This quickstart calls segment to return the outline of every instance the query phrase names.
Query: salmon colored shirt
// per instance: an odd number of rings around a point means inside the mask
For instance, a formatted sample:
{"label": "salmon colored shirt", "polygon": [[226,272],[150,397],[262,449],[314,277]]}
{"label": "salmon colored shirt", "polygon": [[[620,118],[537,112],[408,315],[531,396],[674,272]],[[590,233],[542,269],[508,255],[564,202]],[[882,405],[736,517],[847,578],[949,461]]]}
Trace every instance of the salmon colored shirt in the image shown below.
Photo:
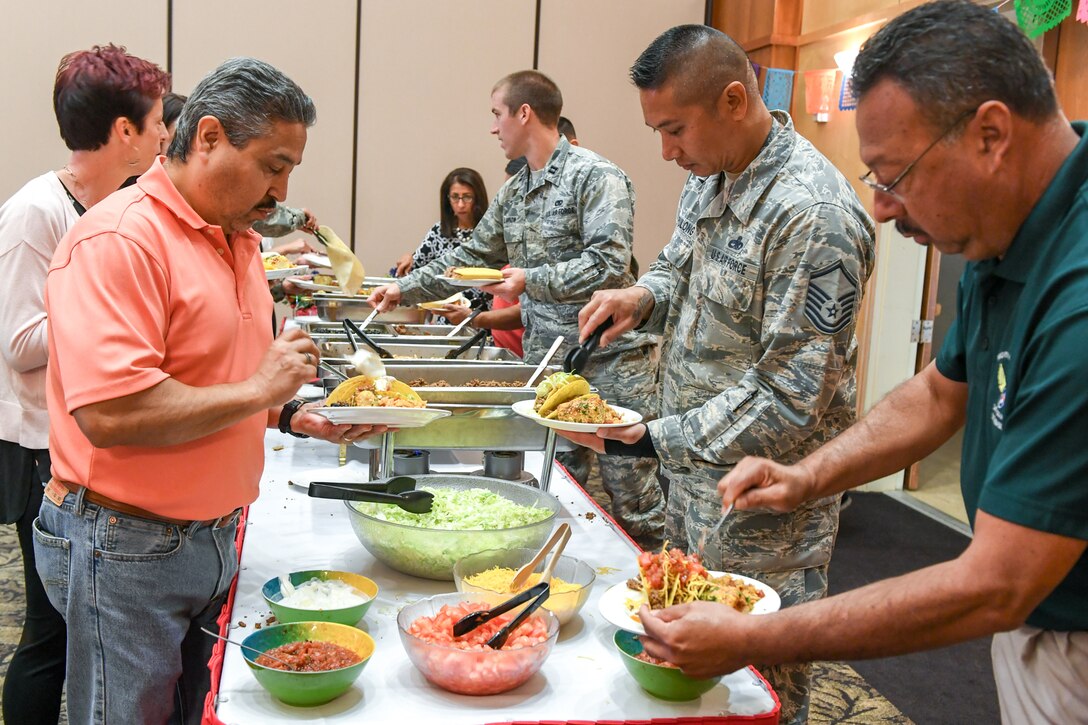
{"label": "salmon colored shirt", "polygon": [[124,446],[97,448],[84,436],[71,413],[81,407],[147,390],[168,378],[196,387],[243,381],[253,374],[271,343],[272,304],[259,255],[260,236],[250,231],[234,234],[229,245],[221,229],[202,220],[173,185],[159,160],[132,186],[112,194],[89,210],[64,236],[52,260],[46,284],[46,306],[49,323],[48,404],[53,475],[60,480],[78,483],[109,498],[171,518],[209,520],[255,500],[263,465],[263,440],[268,414],[260,412],[216,433],[179,445],[160,447]]}

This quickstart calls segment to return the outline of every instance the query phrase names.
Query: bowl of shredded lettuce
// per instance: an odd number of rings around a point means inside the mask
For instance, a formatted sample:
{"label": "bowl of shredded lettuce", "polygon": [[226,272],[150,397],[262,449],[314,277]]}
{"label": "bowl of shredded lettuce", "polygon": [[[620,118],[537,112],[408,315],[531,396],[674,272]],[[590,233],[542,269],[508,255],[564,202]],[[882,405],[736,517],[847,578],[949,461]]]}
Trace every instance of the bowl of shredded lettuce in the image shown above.
{"label": "bowl of shredded lettuce", "polygon": [[430,491],[434,496],[431,513],[413,514],[393,505],[346,502],[353,530],[365,548],[377,559],[393,569],[412,575],[430,579],[453,581],[453,567],[458,560],[472,554],[490,549],[538,548],[552,530],[561,506],[554,496],[523,484],[473,475],[433,474],[416,476],[417,489]]}

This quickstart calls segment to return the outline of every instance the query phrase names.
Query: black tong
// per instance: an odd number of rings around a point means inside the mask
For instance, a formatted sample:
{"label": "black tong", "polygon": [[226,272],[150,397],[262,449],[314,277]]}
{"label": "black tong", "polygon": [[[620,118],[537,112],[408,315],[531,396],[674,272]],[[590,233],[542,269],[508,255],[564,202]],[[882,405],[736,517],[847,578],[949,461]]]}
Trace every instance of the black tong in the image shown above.
{"label": "black tong", "polygon": [[354,350],[358,349],[351,334],[353,333],[383,359],[393,359],[394,356],[388,351],[377,344],[370,338],[350,319],[344,319],[342,322],[348,340]]}
{"label": "black tong", "polygon": [[590,357],[597,348],[604,332],[613,325],[613,319],[609,317],[595,329],[585,341],[577,347],[570,350],[564,358],[563,370],[568,373],[574,373],[583,371]]}
{"label": "black tong", "polygon": [[475,612],[467,615],[454,624],[453,633],[455,637],[460,637],[496,617],[528,601],[532,600],[514,619],[489,639],[486,644],[493,649],[501,649],[512,632],[550,597],[550,583],[541,582],[487,611]]}
{"label": "black tong", "polygon": [[367,502],[396,505],[409,512],[419,514],[431,512],[433,502],[433,493],[415,490],[416,479],[406,476],[400,476],[385,480],[366,483],[319,482],[310,482],[308,489],[308,495],[316,498]]}
{"label": "black tong", "polygon": [[445,359],[454,359],[458,357],[478,342],[482,342],[488,333],[488,329],[484,328],[479,330],[466,342],[457,348],[446,353]]}

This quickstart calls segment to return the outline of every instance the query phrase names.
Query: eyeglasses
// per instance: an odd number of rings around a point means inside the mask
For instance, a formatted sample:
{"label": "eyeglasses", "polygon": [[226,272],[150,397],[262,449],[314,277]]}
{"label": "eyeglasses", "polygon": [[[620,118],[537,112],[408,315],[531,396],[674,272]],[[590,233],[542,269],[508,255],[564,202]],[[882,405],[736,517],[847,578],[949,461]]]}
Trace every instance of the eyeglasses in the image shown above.
{"label": "eyeglasses", "polygon": [[449,194],[448,198],[450,202],[454,204],[458,203],[463,202],[470,204],[474,203],[475,197],[471,194],[460,195],[456,194]]}
{"label": "eyeglasses", "polygon": [[875,191],[890,195],[897,199],[902,200],[893,190],[908,174],[924,156],[959,125],[963,121],[977,112],[978,106],[962,114],[950,125],[911,162],[907,165],[899,175],[888,184],[879,183],[873,177],[874,172],[870,170],[858,179],[864,184]]}

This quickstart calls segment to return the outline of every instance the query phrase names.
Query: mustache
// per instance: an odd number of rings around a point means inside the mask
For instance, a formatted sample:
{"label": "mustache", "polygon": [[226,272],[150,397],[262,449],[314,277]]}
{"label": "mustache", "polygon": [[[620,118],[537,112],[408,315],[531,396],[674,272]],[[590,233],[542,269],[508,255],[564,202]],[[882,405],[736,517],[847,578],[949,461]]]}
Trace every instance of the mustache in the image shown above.
{"label": "mustache", "polygon": [[271,211],[275,209],[276,205],[276,201],[270,197],[266,197],[253,208],[259,210],[266,210]]}
{"label": "mustache", "polygon": [[924,234],[924,230],[918,227],[911,225],[900,220],[895,222],[895,227],[898,233],[904,236],[911,236]]}

